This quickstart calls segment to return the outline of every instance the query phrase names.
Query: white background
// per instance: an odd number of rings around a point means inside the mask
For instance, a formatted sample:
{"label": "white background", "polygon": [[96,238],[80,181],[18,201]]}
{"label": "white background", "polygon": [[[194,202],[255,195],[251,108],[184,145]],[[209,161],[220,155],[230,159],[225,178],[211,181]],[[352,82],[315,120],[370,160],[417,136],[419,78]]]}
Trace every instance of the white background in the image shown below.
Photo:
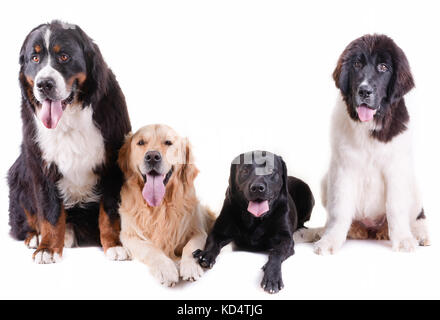
{"label": "white background", "polygon": [[[227,299],[392,298],[439,298],[439,189],[439,88],[440,26],[438,1],[119,1],[41,1],[4,2],[0,15],[1,62],[0,88],[1,96],[0,219],[0,298],[54,298]],[[330,115],[338,93],[331,78],[338,56],[350,41],[367,33],[385,33],[392,37],[407,54],[416,82],[416,88],[406,98],[412,118],[418,175],[424,198],[425,212],[429,219],[433,245],[410,254],[391,252],[389,242],[348,241],[336,256],[323,257],[315,255],[310,244],[296,245],[296,253],[283,264],[284,290],[276,296],[267,295],[259,285],[267,255],[223,250],[214,268],[197,283],[181,284],[172,289],[161,287],[143,264],[136,262],[113,262],[106,260],[100,248],[65,249],[62,263],[51,265],[33,265],[30,252],[21,242],[13,241],[8,234],[8,191],[5,178],[7,170],[17,157],[21,140],[20,93],[18,82],[18,53],[25,36],[33,27],[56,18],[80,25],[98,44],[107,62],[114,72],[126,96],[133,129],[152,123],[167,123],[192,141],[200,174],[195,183],[201,200],[218,213],[226,190],[230,162],[237,154],[254,149],[266,149],[282,155],[287,163],[290,174],[298,176],[310,184],[317,201],[309,226],[322,226],[327,216],[320,202],[320,181],[329,162],[329,131]]]}

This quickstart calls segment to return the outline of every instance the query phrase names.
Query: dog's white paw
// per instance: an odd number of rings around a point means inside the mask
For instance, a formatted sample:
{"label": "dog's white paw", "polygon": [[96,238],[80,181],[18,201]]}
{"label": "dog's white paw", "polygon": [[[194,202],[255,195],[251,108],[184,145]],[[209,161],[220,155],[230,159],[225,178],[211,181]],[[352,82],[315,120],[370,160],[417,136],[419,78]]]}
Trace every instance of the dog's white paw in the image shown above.
{"label": "dog's white paw", "polygon": [[67,248],[71,248],[76,247],[76,240],[74,230],[71,224],[67,224],[66,227],[64,241],[64,247]]}
{"label": "dog's white paw", "polygon": [[35,263],[40,264],[49,264],[56,263],[61,261],[61,257],[58,253],[54,253],[47,249],[41,249],[34,253],[33,259]]}
{"label": "dog's white paw", "polygon": [[131,258],[129,252],[124,247],[120,246],[114,246],[116,247],[111,247],[106,250],[105,253],[106,256],[109,260],[118,261],[130,260]]}
{"label": "dog's white paw", "polygon": [[40,241],[38,240],[40,240],[39,236],[35,235],[33,235],[30,239],[25,241],[26,246],[30,249],[37,249]]}
{"label": "dog's white paw", "polygon": [[408,237],[410,238],[407,238],[395,240],[392,241],[392,247],[393,251],[402,252],[414,252],[417,245],[417,241],[412,237]]}
{"label": "dog's white paw", "polygon": [[326,255],[335,254],[340,248],[342,244],[336,241],[326,238],[322,238],[322,239],[315,243],[314,246],[314,252],[319,255]]}
{"label": "dog's white paw", "polygon": [[197,263],[195,259],[182,259],[180,265],[180,275],[184,281],[196,281],[200,279],[204,273],[202,267]]}
{"label": "dog's white paw", "polygon": [[179,275],[178,270],[175,263],[170,259],[166,257],[159,260],[152,265],[151,270],[154,277],[158,279],[161,284],[169,287],[173,287],[177,283],[179,279]]}

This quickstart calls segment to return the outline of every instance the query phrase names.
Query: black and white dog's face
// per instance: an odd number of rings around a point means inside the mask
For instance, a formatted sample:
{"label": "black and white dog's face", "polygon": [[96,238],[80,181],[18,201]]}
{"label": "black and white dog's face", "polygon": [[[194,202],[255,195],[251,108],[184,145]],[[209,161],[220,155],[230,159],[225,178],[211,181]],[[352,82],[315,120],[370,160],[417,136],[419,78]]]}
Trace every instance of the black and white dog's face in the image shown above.
{"label": "black and white dog's face", "polygon": [[65,24],[60,22],[51,22],[53,23],[39,26],[28,35],[23,45],[20,56],[21,71],[20,76],[22,83],[22,88],[26,86],[26,98],[30,100],[36,114],[46,127],[52,129],[56,127],[65,109],[77,99],[77,94],[87,77],[87,63],[84,48],[84,38],[83,33],[77,26]]}
{"label": "black and white dog's face", "polygon": [[285,164],[281,157],[269,152],[263,151],[254,151],[239,155],[231,164],[230,188],[235,198],[241,203],[243,207],[247,207],[247,211],[257,218],[264,216],[268,213],[282,192],[283,187],[286,187],[287,172]]}
{"label": "black and white dog's face", "polygon": [[387,93],[387,89],[391,78],[392,70],[392,62],[389,54],[385,52],[381,54],[378,53],[371,54],[364,52],[354,55],[349,77],[352,99],[360,121],[368,121],[372,120],[376,112],[386,103]]}
{"label": "black and white dog's face", "polygon": [[390,105],[401,99],[414,85],[407,60],[402,50],[389,37],[382,35],[367,35],[353,41],[349,44],[340,57],[336,68],[333,74],[336,85],[340,90],[347,104],[349,114],[353,120],[365,122],[373,120],[380,120],[384,118],[388,111]]}

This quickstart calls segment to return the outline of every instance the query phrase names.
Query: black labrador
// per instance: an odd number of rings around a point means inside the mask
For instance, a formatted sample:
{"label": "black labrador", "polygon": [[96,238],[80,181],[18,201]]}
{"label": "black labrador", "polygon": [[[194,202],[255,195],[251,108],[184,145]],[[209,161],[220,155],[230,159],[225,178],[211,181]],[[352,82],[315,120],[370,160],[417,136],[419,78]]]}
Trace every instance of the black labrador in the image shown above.
{"label": "black labrador", "polygon": [[272,153],[264,151],[254,151],[239,155],[232,163],[230,171],[229,184],[221,213],[207,239],[204,250],[196,250],[193,254],[202,267],[209,268],[213,266],[222,247],[233,241],[238,248],[249,251],[269,251],[269,260],[263,268],[264,275],[261,285],[264,290],[270,293],[276,293],[284,287],[281,272],[281,263],[294,253],[293,233],[304,225],[310,218],[315,201],[309,186],[299,179],[287,175],[287,169],[285,163],[281,157]]}

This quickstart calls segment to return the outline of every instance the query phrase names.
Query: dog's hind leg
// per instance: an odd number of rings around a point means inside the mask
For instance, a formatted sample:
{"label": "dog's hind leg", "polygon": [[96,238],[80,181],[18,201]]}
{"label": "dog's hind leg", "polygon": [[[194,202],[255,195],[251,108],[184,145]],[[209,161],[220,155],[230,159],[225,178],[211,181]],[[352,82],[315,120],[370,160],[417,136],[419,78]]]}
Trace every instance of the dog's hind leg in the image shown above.
{"label": "dog's hind leg", "polygon": [[324,232],[325,228],[321,227],[322,228],[301,228],[295,231],[293,235],[293,239],[295,243],[310,243],[318,241],[322,236]]}
{"label": "dog's hind leg", "polygon": [[424,213],[424,212],[423,208],[422,210],[416,219],[416,220],[411,222],[411,229],[412,233],[416,239],[420,246],[427,246],[431,245],[431,241],[429,237],[429,234],[426,222],[426,217]]}

